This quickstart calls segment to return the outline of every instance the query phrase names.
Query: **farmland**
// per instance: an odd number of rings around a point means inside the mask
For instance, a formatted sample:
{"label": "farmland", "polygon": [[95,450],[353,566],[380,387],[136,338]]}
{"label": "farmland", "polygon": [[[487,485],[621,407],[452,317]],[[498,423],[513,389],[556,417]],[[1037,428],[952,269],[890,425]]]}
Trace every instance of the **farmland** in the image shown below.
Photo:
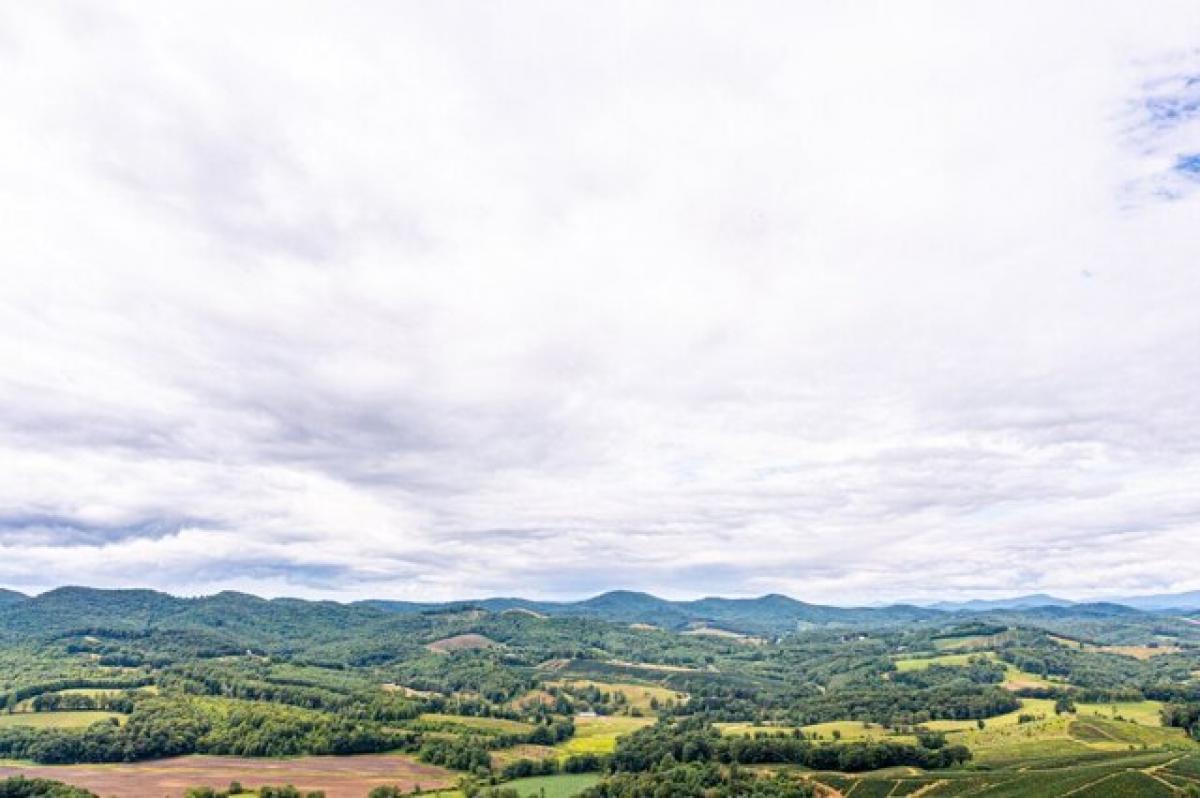
{"label": "farmland", "polygon": [[[1200,784],[1200,695],[1192,675],[1200,669],[1200,625],[1139,613],[1080,618],[1012,615],[913,620],[906,614],[792,630],[774,625],[780,603],[735,634],[688,634],[698,629],[734,629],[747,610],[700,623],[651,608],[641,599],[607,617],[567,617],[553,607],[470,606],[424,609],[266,601],[234,593],[188,601],[152,593],[69,590],[0,607],[0,756],[8,774],[57,778],[107,795],[180,797],[189,786],[286,784],[348,798],[382,786],[488,797],[494,789],[567,797],[601,783],[614,795],[655,794],[692,796],[696,784],[721,797],[747,794],[803,796],[835,789],[846,795],[1089,795],[1154,794]],[[1137,646],[1156,655],[1134,656]]]}
{"label": "farmland", "polygon": [[19,726],[39,728],[82,728],[103,720],[113,720],[124,723],[125,716],[117,713],[101,711],[64,711],[62,712],[23,712],[0,715],[0,728]]}
{"label": "farmland", "polygon": [[250,788],[260,785],[292,783],[306,790],[321,790],[330,798],[363,798],[374,786],[397,785],[408,791],[419,785],[423,788],[436,788],[453,784],[458,777],[450,771],[398,756],[362,756],[358,757],[304,757],[292,759],[255,759],[215,757],[179,757],[144,763],[116,765],[73,765],[56,767],[0,763],[0,778],[16,775],[54,779],[85,787],[102,796],[114,795],[123,798],[161,798],[165,795],[180,796],[188,786],[209,784],[224,786],[235,780]]}
{"label": "farmland", "polygon": [[617,739],[652,723],[652,719],[620,716],[597,716],[595,717],[580,717],[575,720],[575,735],[569,740],[562,744],[561,749],[565,754],[578,754],[582,753],[605,754],[611,753],[616,748]]}

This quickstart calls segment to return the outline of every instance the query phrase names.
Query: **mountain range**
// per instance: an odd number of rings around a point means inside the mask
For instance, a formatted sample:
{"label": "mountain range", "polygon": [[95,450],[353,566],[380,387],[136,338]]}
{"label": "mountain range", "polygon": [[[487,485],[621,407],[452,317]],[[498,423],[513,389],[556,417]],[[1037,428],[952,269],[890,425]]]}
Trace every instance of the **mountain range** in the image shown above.
{"label": "mountain range", "polygon": [[812,625],[856,625],[876,623],[908,623],[944,619],[947,615],[1009,611],[1034,612],[1050,616],[1079,616],[1118,615],[1133,610],[1148,612],[1190,612],[1200,610],[1200,592],[1137,597],[1118,601],[1075,602],[1040,593],[999,600],[979,600],[921,605],[907,603],[873,607],[841,607],[806,603],[778,594],[742,599],[712,597],[688,601],[672,601],[641,592],[617,590],[576,602],[537,601],[518,598],[494,598],[448,603],[423,603],[376,600],[360,603],[392,612],[420,612],[472,607],[493,611],[522,610],[547,615],[594,617],[612,621],[651,624],[671,629],[710,625],[739,631],[768,633]]}
{"label": "mountain range", "polygon": [[1184,613],[1200,611],[1200,593],[1140,597],[1122,602],[1075,603],[1043,594],[996,601],[944,602],[924,607],[906,604],[869,608],[850,608],[805,603],[777,593],[756,598],[708,598],[676,602],[640,592],[617,590],[579,601],[555,602],[506,597],[450,602],[362,601],[348,604],[285,598],[271,600],[229,591],[197,598],[182,598],[151,590],[106,590],[82,587],[62,587],[32,597],[0,589],[0,634],[75,629],[85,626],[137,629],[251,629],[261,625],[282,632],[315,624],[343,627],[375,624],[387,616],[458,612],[477,609],[497,613],[519,611],[537,615],[588,618],[620,623],[647,624],[675,631],[714,629],[750,634],[771,635],[813,626],[880,626],[979,618],[1016,614],[1047,619],[1075,618],[1090,619],[1167,612]]}
{"label": "mountain range", "polygon": [[[952,602],[944,601],[918,605],[928,608],[951,612],[959,611],[980,612],[995,610],[1028,609],[1039,607],[1060,607],[1073,606],[1081,603],[1045,594],[1033,594],[1017,597],[993,600],[972,600],[960,602]],[[1163,612],[1174,611],[1187,612],[1200,610],[1200,590],[1190,592],[1123,597],[1108,599],[1101,603],[1118,605],[1151,612]]]}

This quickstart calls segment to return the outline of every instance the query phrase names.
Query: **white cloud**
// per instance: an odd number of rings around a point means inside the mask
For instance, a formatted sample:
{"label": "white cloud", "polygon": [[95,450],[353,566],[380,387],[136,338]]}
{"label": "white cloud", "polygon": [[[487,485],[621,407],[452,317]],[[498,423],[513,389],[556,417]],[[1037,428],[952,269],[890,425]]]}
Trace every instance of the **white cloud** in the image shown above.
{"label": "white cloud", "polygon": [[[1195,4],[1158,2],[1153,10],[1066,4],[766,4],[366,5],[182,4],[154,8],[83,3],[13,6],[0,19],[0,409],[0,582],[32,590],[65,582],[341,596],[575,595],[618,585],[677,595],[782,591],[813,601],[850,601],[1050,590],[1079,597],[1198,586],[1193,541],[1200,530],[1200,416],[1192,396],[1200,385],[1197,199],[1176,158],[1200,150],[1188,79],[1200,76],[1192,38],[1200,13]],[[1146,99],[1167,96],[1182,110],[1163,125]]]}

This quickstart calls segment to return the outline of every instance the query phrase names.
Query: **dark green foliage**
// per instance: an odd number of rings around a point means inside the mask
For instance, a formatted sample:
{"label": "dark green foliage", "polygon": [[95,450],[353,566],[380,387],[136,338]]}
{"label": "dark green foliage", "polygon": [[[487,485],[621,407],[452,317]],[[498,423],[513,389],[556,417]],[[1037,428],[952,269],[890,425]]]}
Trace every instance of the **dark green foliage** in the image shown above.
{"label": "dark green foliage", "polygon": [[48,764],[133,761],[194,753],[254,756],[280,756],[304,754],[343,754],[377,752],[410,747],[417,739],[412,733],[326,714],[275,705],[238,702],[217,704],[179,698],[158,697],[139,701],[124,727],[112,721],[101,721],[83,730],[18,727],[0,728],[0,757],[22,759]]}
{"label": "dark green foliage", "polygon": [[[325,798],[325,793],[321,791],[302,791],[290,784],[282,786],[265,785],[256,789],[257,798]],[[193,787],[188,789],[185,794],[185,798],[228,798],[238,795],[243,792],[242,786],[234,781],[226,790],[216,790],[210,787]]]}
{"label": "dark green foliage", "polygon": [[928,768],[944,768],[962,764],[970,759],[970,752],[962,746],[944,746],[934,749],[892,742],[857,742],[833,745],[818,744],[794,735],[722,736],[710,725],[698,720],[662,723],[638,731],[620,740],[610,762],[614,771],[643,772],[653,769],[664,760],[684,763],[695,762],[715,762],[725,764],[792,764],[819,770],[836,770],[844,772],[859,772],[901,765]]}
{"label": "dark green foliage", "polygon": [[[0,600],[0,709],[38,710],[105,709],[127,715],[123,726],[107,720],[86,729],[0,727],[0,756],[47,762],[119,762],[190,753],[272,756],[402,751],[462,772],[486,796],[512,790],[503,780],[560,773],[606,773],[592,795],[808,795],[804,780],[753,777],[745,764],[859,773],[896,765],[936,770],[945,790],[1016,783],[1016,773],[976,778],[961,769],[969,753],[945,735],[921,732],[921,724],[935,719],[982,720],[1018,709],[1018,697],[998,685],[1006,676],[1002,660],[1055,681],[1034,691],[1061,704],[1154,698],[1170,702],[1165,721],[1196,733],[1200,686],[1189,678],[1200,666],[1200,628],[1170,618],[1096,607],[944,617],[931,611],[833,611],[779,597],[742,601],[665,602],[643,594],[610,594],[585,603],[579,612],[517,600],[402,608],[278,600],[228,593],[200,599],[179,599],[148,591],[98,591],[71,587],[30,599]],[[498,750],[526,743],[552,746],[575,734],[571,716],[582,711],[616,715],[659,714],[665,721],[621,739],[614,755],[518,759],[493,769]],[[790,726],[837,720],[870,721],[918,738],[918,743],[817,741],[769,731],[774,724]],[[685,694],[639,708],[612,688],[562,684],[573,679],[652,684]],[[1094,643],[1159,639],[1181,650],[1143,661],[1097,650]],[[987,655],[900,673],[896,659],[941,654],[946,646]],[[756,642],[679,634],[670,630],[690,621],[762,634]],[[426,644],[465,633],[485,636],[497,644],[485,650],[434,653]],[[856,786],[855,796],[895,786],[894,796],[924,781],[871,777]],[[759,723],[763,730],[749,737],[718,735],[711,724],[723,720]],[[1096,766],[1114,753],[1090,750],[1051,764],[1066,769]],[[473,718],[501,718],[526,724],[515,727],[457,722]],[[1048,629],[1088,645],[1077,650],[1050,639]],[[629,628],[632,621],[657,623],[667,629]],[[70,688],[101,689],[101,695],[64,692]],[[158,694],[131,689],[150,684]]]}
{"label": "dark green foliage", "polygon": [[619,773],[584,791],[581,798],[642,798],[646,796],[669,796],[673,798],[809,798],[815,794],[811,785],[797,778],[780,775],[774,778],[759,777],[737,768],[725,769],[711,763],[692,763],[688,764],[666,764],[651,771],[636,773]]}
{"label": "dark green foliage", "polygon": [[0,781],[0,798],[97,798],[95,793],[56,781],[41,779],[28,779],[18,776]]}
{"label": "dark green foliage", "polygon": [[1162,712],[1163,725],[1183,729],[1195,739],[1200,740],[1200,703],[1190,703],[1188,704],[1169,704],[1164,706]]}

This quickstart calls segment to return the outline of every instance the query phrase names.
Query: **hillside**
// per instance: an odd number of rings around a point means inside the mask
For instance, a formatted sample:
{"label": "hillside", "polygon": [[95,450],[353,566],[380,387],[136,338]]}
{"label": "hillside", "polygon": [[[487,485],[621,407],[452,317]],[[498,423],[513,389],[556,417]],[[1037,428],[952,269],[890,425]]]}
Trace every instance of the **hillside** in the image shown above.
{"label": "hillside", "polygon": [[26,595],[16,591],[0,588],[0,606],[7,604],[23,601],[28,598]]}
{"label": "hillside", "polygon": [[[363,798],[365,759],[337,754],[386,755],[389,768],[368,786],[406,777],[406,787],[452,784],[463,775],[521,785],[526,777],[557,779],[553,784],[644,779],[635,794],[679,794],[655,782],[667,752],[709,751],[713,762],[784,765],[799,779],[781,794],[807,796],[806,781],[863,794],[938,794],[939,784],[1024,789],[1047,773],[1080,785],[1120,777],[1139,787],[1156,769],[1199,750],[1188,734],[1200,734],[1200,623],[1104,603],[951,613],[902,606],[868,610],[810,605],[782,595],[676,602],[633,591],[616,591],[579,602],[540,602],[511,598],[437,604],[370,602],[357,604],[264,598],[235,591],[188,599],[152,591],[70,587],[0,604],[0,758],[34,763],[40,769],[75,763],[110,763],[104,770],[70,771],[86,781],[104,774],[102,794],[152,794],[124,788],[151,778],[224,784],[255,773],[262,762],[310,786],[334,787],[351,770],[358,786],[330,796]],[[777,629],[774,635],[738,635],[728,629]],[[775,795],[733,784],[731,795]],[[171,771],[185,761],[192,776]]]}

